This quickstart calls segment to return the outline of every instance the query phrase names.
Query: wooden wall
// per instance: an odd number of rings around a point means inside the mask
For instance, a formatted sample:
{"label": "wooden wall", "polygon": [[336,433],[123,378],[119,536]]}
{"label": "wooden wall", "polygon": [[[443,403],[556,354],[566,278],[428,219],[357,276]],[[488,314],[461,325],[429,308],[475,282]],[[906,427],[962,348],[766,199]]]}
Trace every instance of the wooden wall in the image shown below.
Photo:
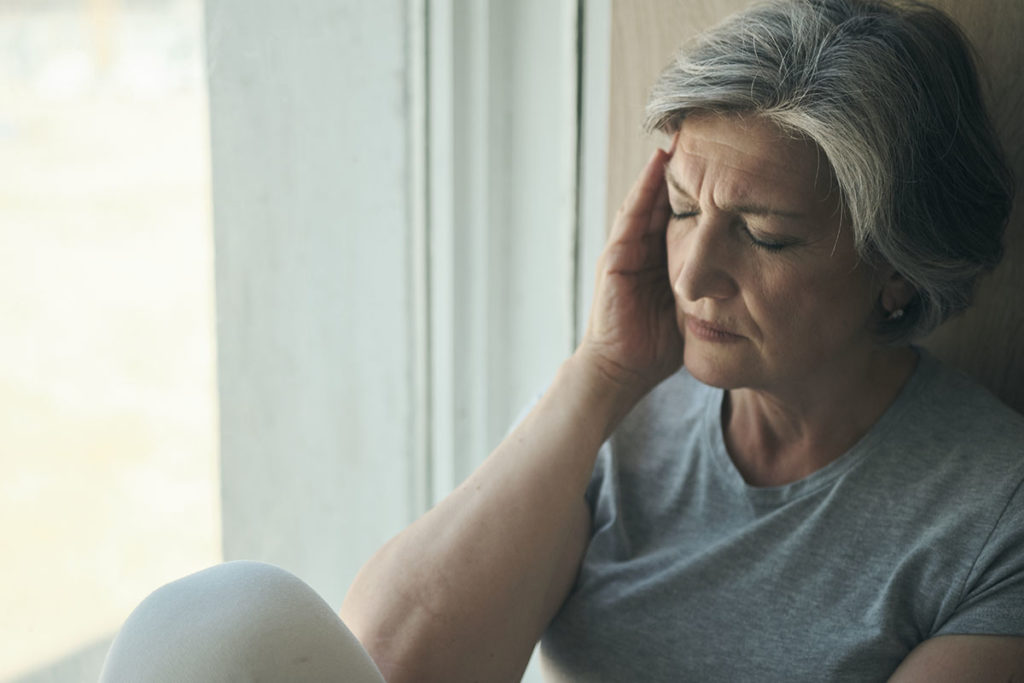
{"label": "wooden wall", "polygon": [[[1024,63],[1024,4],[1007,3],[1003,0],[931,0],[960,23],[976,47],[994,121],[1016,176],[1018,201],[1006,233],[1006,257],[997,270],[982,281],[974,306],[933,333],[924,343],[935,354],[976,377],[1015,409],[1024,413],[1024,115],[1024,77],[1021,70]],[[612,216],[654,144],[666,145],[664,138],[651,139],[639,130],[649,87],[683,40],[750,4],[749,0],[612,0],[607,216]]]}

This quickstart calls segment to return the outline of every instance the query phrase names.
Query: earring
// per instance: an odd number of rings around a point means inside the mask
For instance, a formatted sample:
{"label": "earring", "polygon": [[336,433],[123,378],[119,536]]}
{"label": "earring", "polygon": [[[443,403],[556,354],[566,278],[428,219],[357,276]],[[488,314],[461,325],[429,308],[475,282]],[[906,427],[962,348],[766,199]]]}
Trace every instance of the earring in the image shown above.
{"label": "earring", "polygon": [[904,316],[905,312],[903,308],[897,308],[890,313],[887,318],[888,321],[896,321],[900,319]]}

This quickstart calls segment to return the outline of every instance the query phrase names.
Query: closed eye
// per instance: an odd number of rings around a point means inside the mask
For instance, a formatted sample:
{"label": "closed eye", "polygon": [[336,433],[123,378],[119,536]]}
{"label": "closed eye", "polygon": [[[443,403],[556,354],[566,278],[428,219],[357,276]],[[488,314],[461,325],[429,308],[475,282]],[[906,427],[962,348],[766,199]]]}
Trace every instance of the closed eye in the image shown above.
{"label": "closed eye", "polygon": [[748,227],[744,224],[742,228],[745,234],[753,247],[771,252],[778,252],[792,245],[795,242],[787,240],[775,241],[768,241],[755,237]]}
{"label": "closed eye", "polygon": [[[741,223],[741,227],[743,232],[750,244],[756,248],[769,252],[778,252],[792,245],[794,242],[790,240],[771,241],[757,238],[751,231],[745,223]],[[680,221],[697,217],[700,212],[696,210],[677,212],[671,210],[671,220]]]}

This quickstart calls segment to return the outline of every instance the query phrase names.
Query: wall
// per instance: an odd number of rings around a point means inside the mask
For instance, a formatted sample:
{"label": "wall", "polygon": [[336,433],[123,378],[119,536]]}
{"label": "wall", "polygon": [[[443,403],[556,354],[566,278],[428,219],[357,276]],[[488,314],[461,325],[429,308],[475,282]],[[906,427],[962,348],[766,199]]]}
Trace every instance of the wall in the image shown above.
{"label": "wall", "polygon": [[1020,115],[1024,107],[1024,76],[1020,67],[1024,62],[1024,5],[993,0],[958,2],[951,0],[933,0],[933,4],[957,20],[973,43],[980,61],[983,86],[994,124],[1016,178],[1016,202],[1005,236],[1005,255],[1002,263],[992,274],[981,281],[974,306],[933,333],[925,344],[936,354],[979,379],[1011,406],[1024,413],[1024,297],[1020,296],[1024,288],[1024,124]]}
{"label": "wall", "polygon": [[514,3],[461,0],[314,0],[290,7],[268,0],[224,0],[207,6],[217,292],[225,559],[254,558],[274,562],[294,571],[337,606],[356,571],[376,548],[459,482],[495,446],[521,408],[544,387],[573,346],[577,267],[577,3],[536,0]]}
{"label": "wall", "polygon": [[382,541],[413,518],[414,461],[418,452],[414,438],[413,293],[411,210],[407,189],[411,176],[407,89],[409,66],[405,54],[408,8],[402,0],[373,2],[318,0],[292,4],[263,0],[223,0],[207,4],[207,19],[218,324],[224,559],[254,558],[281,564],[306,580],[337,606],[357,568]]}
{"label": "wall", "polygon": [[[213,182],[224,559],[251,558],[274,562],[300,575],[336,606],[357,569],[376,548],[464,477],[500,439],[519,410],[543,388],[573,346],[581,265],[591,277],[600,211],[588,210],[590,228],[578,231],[579,4],[574,0],[379,0],[312,0],[289,4],[264,0],[218,0],[205,6]],[[135,228],[128,230],[156,259],[118,261],[102,274],[147,315],[175,318],[153,328],[166,352],[142,355],[188,397],[212,397],[212,383],[178,371],[197,338],[184,345],[166,332],[210,313],[208,302],[179,311],[149,296],[137,277],[117,280],[122,267],[142,270],[175,300],[209,284],[209,267],[166,272],[179,252],[202,261],[210,250],[179,230],[154,243]],[[189,473],[177,456],[143,479],[126,470],[134,502],[168,520],[146,539],[168,563],[160,580],[122,562],[117,588],[131,597],[122,614],[108,619],[112,629],[149,590],[199,567],[180,540],[210,531],[192,523],[197,496],[175,484]],[[110,640],[102,638],[20,680],[94,680]],[[206,120],[154,102],[149,122],[161,146],[186,155],[175,134],[196,127],[205,134]],[[146,201],[137,208],[160,226],[192,207],[190,202],[165,206]],[[187,426],[174,422],[163,446],[190,436]],[[152,90],[154,77],[144,64],[130,74]],[[135,542],[106,553],[108,562],[140,550]],[[82,287],[61,303],[85,313]],[[138,144],[117,151],[137,158],[150,147]],[[142,515],[121,515],[121,523],[142,528]],[[103,0],[89,5],[108,14],[116,3]],[[81,349],[78,331],[60,341]],[[104,122],[115,133],[124,112]],[[202,563],[218,560],[216,540]],[[92,530],[111,537],[111,526],[92,524]],[[95,356],[78,368],[100,371]],[[83,576],[80,562],[67,565],[72,576]],[[95,153],[82,167],[97,174]],[[167,171],[157,154],[143,159]],[[33,614],[44,624],[48,616],[36,605]],[[188,182],[204,184],[205,168]],[[9,649],[25,650],[25,643],[15,638]],[[590,90],[600,98],[601,77]],[[89,598],[110,604],[109,594]],[[148,39],[136,30],[130,42]]]}

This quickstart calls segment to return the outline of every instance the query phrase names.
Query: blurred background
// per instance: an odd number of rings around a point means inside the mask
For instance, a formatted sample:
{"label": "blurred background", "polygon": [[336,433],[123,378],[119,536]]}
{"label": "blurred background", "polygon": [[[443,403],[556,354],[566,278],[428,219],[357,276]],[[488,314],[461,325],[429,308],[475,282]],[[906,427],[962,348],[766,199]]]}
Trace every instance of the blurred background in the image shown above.
{"label": "blurred background", "polygon": [[213,254],[208,129],[201,3],[197,0],[2,0],[0,8],[0,486],[0,681],[87,680],[128,611],[156,585],[221,560],[215,359]]}
{"label": "blurred background", "polygon": [[[131,609],[157,586],[220,561],[246,558],[273,562],[299,575],[337,607],[357,569],[377,547],[451,489],[488,453],[573,347],[604,223],[601,203],[582,204],[578,156],[582,3],[575,0],[304,0],[0,0],[0,637],[0,681],[12,683],[95,681],[108,646]],[[578,230],[583,213],[592,229]]]}

